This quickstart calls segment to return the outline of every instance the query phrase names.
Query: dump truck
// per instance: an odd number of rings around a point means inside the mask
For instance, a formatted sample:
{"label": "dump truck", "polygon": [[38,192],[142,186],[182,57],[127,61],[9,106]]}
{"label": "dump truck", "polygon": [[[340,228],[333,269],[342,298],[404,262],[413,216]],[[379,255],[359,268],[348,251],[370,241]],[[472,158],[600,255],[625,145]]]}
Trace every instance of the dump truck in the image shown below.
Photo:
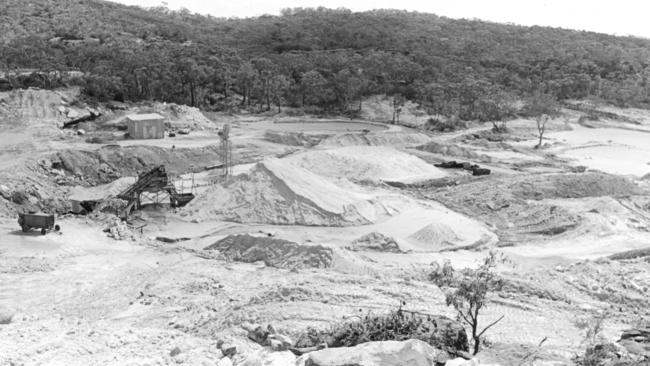
{"label": "dump truck", "polygon": [[18,222],[21,227],[23,232],[27,232],[33,228],[41,230],[41,234],[45,235],[48,231],[53,229],[58,229],[58,225],[55,226],[55,218],[53,214],[39,213],[20,213],[18,218]]}

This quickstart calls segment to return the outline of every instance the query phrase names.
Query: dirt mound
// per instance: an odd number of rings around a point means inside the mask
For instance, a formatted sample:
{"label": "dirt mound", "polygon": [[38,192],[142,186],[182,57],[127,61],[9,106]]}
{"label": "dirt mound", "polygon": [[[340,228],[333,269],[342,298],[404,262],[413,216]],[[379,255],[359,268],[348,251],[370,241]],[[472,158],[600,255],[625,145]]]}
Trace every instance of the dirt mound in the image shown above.
{"label": "dirt mound", "polygon": [[362,145],[375,146],[386,146],[409,147],[424,144],[430,141],[430,137],[422,133],[407,131],[380,131],[382,132],[364,133],[348,133],[332,136],[322,141],[320,145],[327,146],[358,146]]}
{"label": "dirt mound", "polygon": [[560,234],[578,226],[583,219],[563,206],[547,202],[535,202],[542,200],[564,198],[580,198],[610,196],[616,197],[637,194],[641,191],[632,181],[621,177],[600,173],[584,173],[580,174],[543,174],[512,177],[477,181],[443,189],[437,189],[423,195],[427,198],[435,200],[450,208],[494,225],[500,230],[499,235],[503,243],[520,239],[527,235],[548,236]]}
{"label": "dirt mound", "polygon": [[456,145],[446,144],[441,143],[432,141],[423,145],[417,146],[416,149],[423,151],[440,154],[447,156],[459,157],[468,159],[477,160],[484,162],[488,162],[491,160],[489,156],[483,155],[478,154],[470,150]]}
{"label": "dirt mound", "polygon": [[642,190],[629,179],[614,175],[596,172],[587,172],[589,173],[569,174],[556,174],[539,176],[539,180],[534,176],[530,176],[523,179],[518,179],[511,183],[508,188],[517,196],[526,199],[538,200],[552,198],[578,198],[607,196],[618,197],[641,194]]}
{"label": "dirt mound", "polygon": [[372,223],[398,210],[392,201],[385,202],[371,195],[356,191],[350,187],[343,188],[324,177],[313,173],[288,162],[284,159],[268,159],[256,165],[249,173],[240,175],[223,184],[213,186],[186,206],[186,212],[195,219],[217,219],[246,223],[291,224],[325,226],[339,226],[360,225]]}
{"label": "dirt mound", "polygon": [[347,249],[354,251],[371,251],[386,252],[401,253],[402,251],[394,238],[386,236],[377,232],[372,232],[353,241]]}
{"label": "dirt mound", "polygon": [[412,155],[387,147],[361,146],[350,146],[341,148],[322,150],[315,150],[293,155],[287,158],[291,163],[322,176],[340,178],[344,178],[355,181],[369,181],[378,182],[385,181],[409,183],[431,179],[441,178],[447,175],[445,172]]}
{"label": "dirt mound", "polygon": [[265,140],[276,143],[281,144],[292,146],[299,146],[310,147],[318,144],[321,140],[329,135],[310,134],[306,134],[302,132],[283,132],[267,130],[264,135]]}
{"label": "dirt mound", "polygon": [[231,260],[246,262],[250,263],[253,262],[262,261],[268,266],[283,268],[326,268],[331,266],[333,258],[333,249],[318,245],[301,245],[297,243],[285,240],[263,236],[259,237],[246,234],[241,235],[230,235],[205,248],[205,250],[217,250],[223,255]]}

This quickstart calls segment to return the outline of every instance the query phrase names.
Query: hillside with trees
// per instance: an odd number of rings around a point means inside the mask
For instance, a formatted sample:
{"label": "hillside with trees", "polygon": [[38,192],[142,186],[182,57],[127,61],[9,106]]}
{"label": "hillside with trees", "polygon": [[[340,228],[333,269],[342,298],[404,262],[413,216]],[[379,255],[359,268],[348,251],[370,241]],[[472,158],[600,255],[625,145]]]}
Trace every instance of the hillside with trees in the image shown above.
{"label": "hillside with trees", "polygon": [[[396,95],[417,102],[431,113],[466,119],[490,120],[500,113],[497,107],[507,101],[542,93],[559,100],[590,97],[619,105],[648,106],[650,102],[650,40],[535,26],[528,27],[469,20],[456,20],[429,14],[391,10],[354,12],[344,9],[284,9],[280,15],[241,19],[216,18],[160,8],[144,9],[98,0],[29,1],[5,0],[0,5],[0,70],[5,70],[4,88],[35,87],[52,88],[67,84],[81,85],[88,97],[104,100],[156,100],[180,103],[218,110],[236,107],[263,110],[284,106],[303,107],[309,110],[352,113],[362,107],[362,97],[375,94]],[[78,77],[64,79],[62,71],[77,71]],[[11,72],[26,69],[34,72]]]}

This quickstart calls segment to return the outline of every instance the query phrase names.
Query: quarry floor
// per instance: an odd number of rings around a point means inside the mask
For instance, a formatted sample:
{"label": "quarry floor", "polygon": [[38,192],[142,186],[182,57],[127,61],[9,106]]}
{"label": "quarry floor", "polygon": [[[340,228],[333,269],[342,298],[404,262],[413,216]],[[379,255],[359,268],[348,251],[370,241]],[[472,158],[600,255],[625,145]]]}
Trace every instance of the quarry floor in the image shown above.
{"label": "quarry floor", "polygon": [[[484,315],[484,324],[506,315],[486,336],[489,342],[479,359],[514,366],[545,337],[537,365],[563,365],[583,350],[583,331],[577,321],[606,313],[603,337],[616,342],[621,331],[650,316],[650,262],[645,258],[617,260],[608,257],[631,250],[650,248],[650,207],[646,201],[650,168],[650,112],[642,110],[641,128],[634,128],[615,121],[603,121],[595,128],[583,127],[571,113],[550,122],[543,149],[532,149],[536,142],[534,121],[517,120],[509,123],[511,139],[501,143],[467,136],[489,131],[485,125],[451,133],[425,133],[401,126],[381,126],[352,122],[280,123],[269,121],[233,121],[232,140],[238,175],[270,171],[278,177],[285,172],[284,182],[294,193],[327,195],[329,185],[319,185],[302,177],[314,175],[343,191],[384,208],[373,222],[338,226],[306,225],[298,218],[279,216],[260,223],[262,209],[235,222],[229,214],[255,202],[223,198],[223,193],[233,194],[235,185],[213,184],[213,172],[196,173],[198,203],[182,209],[152,208],[139,214],[146,226],[129,238],[118,240],[106,236],[105,222],[89,216],[66,215],[58,218],[61,233],[22,233],[10,213],[0,219],[0,315],[12,314],[11,323],[0,325],[0,365],[164,365],[169,364],[214,365],[220,339],[237,344],[241,355],[261,347],[246,338],[242,323],[272,323],[280,332],[295,337],[308,326],[324,327],[363,312],[384,312],[397,307],[404,300],[406,309],[455,317],[454,310],[446,306],[443,292],[426,278],[432,262],[450,261],[457,268],[476,266],[489,250],[501,251],[511,260],[498,269],[510,284],[501,292],[493,295]],[[323,245],[334,249],[335,256],[330,268],[274,268],[261,262],[247,263],[226,260],[203,248],[231,234],[269,235],[304,245]],[[91,150],[102,148],[72,134],[24,138],[22,132],[0,133],[0,170],[10,171],[27,160],[64,149]],[[398,152],[406,159],[417,157],[428,164],[448,160],[471,162],[493,170],[490,176],[474,177],[462,170],[442,169],[451,186],[426,185],[404,188],[383,183],[387,181],[412,181],[415,172],[397,169],[411,160],[395,161],[397,168],[381,171]],[[116,142],[121,145],[197,149],[219,143],[216,131],[202,130],[172,139]],[[548,184],[555,189],[537,199],[516,199],[526,213],[507,211],[516,198],[505,195],[501,207],[484,197],[510,192],[501,182],[525,179],[531,193]],[[346,250],[352,241],[374,231],[396,239],[404,253]],[[588,180],[578,195],[565,186],[554,185],[558,176],[583,176],[574,171],[582,165]],[[319,144],[290,144],[266,134],[268,130],[283,134],[300,133],[318,135]],[[611,188],[588,172],[598,171],[628,178],[636,188],[627,192],[613,179]],[[428,143],[457,146],[456,151],[414,149]],[[574,226],[554,232],[564,217],[577,218]],[[423,167],[418,178],[441,179],[436,171]],[[478,193],[470,199],[457,193],[472,183]],[[318,207],[348,199],[330,194]],[[368,169],[367,173],[342,169],[348,162]],[[243,194],[249,193],[248,178],[236,183]],[[550,213],[563,212],[557,222],[543,215],[550,206]],[[329,167],[331,156],[353,159]],[[156,237],[189,239],[175,243],[160,242]],[[445,229],[435,226],[429,238],[422,229],[439,222]],[[451,230],[449,242],[436,239]],[[171,357],[170,353],[176,346],[182,353]]]}

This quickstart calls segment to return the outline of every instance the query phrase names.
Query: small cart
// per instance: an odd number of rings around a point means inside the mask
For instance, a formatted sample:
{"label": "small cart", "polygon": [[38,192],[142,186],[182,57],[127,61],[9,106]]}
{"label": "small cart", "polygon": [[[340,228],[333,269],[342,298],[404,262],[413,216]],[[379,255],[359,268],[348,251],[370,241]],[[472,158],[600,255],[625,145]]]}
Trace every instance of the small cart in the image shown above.
{"label": "small cart", "polygon": [[27,232],[33,228],[41,230],[41,234],[45,235],[48,230],[57,229],[58,225],[55,226],[55,219],[53,214],[37,213],[20,213],[19,215],[18,222],[21,227],[23,232]]}

